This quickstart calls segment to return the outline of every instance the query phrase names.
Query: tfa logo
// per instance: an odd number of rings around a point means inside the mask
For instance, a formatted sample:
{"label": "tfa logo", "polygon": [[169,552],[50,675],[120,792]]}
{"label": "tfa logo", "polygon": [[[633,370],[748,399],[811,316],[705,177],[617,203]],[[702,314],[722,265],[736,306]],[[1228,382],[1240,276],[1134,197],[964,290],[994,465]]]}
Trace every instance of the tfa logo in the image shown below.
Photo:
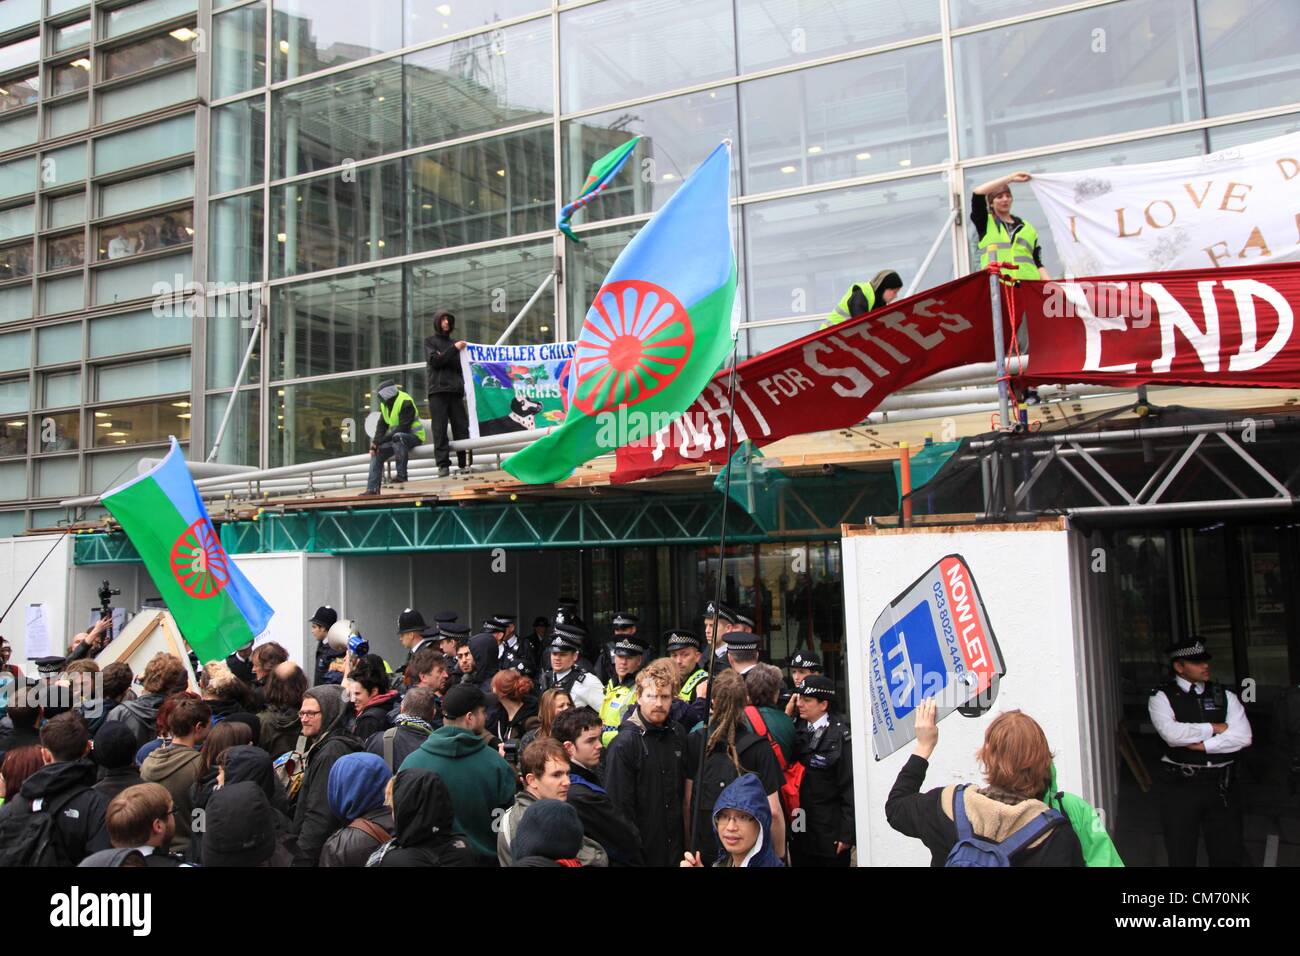
{"label": "tfa logo", "polygon": [[81,893],[78,886],[73,885],[69,893],[56,893],[51,898],[50,925],[57,928],[129,927],[136,937],[151,935],[151,893]]}

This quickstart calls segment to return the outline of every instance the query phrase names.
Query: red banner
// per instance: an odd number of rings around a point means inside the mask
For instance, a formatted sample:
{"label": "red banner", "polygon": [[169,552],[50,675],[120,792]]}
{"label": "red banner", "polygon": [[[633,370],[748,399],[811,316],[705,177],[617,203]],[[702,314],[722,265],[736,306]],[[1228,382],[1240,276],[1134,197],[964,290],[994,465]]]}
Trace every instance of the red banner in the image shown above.
{"label": "red banner", "polygon": [[[749,440],[760,446],[794,435],[847,427],[859,422],[888,395],[936,372],[969,363],[993,361],[988,274],[982,272],[960,278],[867,315],[809,335],[740,364],[737,369],[734,444]],[[654,475],[687,462],[726,461],[728,369],[722,369],[681,417],[671,423],[614,422],[610,434],[618,436],[617,466],[611,481],[620,483]],[[622,438],[648,435],[628,444]]]}
{"label": "red banner", "polygon": [[1136,386],[1143,383],[1224,386],[1300,387],[1300,346],[1296,334],[1294,310],[1300,299],[1300,263],[1279,263],[1259,266],[1165,272],[1073,280],[1021,282],[1013,292],[1015,312],[1028,319],[1030,366],[1018,381],[1028,384],[1053,383],[1091,383]]}

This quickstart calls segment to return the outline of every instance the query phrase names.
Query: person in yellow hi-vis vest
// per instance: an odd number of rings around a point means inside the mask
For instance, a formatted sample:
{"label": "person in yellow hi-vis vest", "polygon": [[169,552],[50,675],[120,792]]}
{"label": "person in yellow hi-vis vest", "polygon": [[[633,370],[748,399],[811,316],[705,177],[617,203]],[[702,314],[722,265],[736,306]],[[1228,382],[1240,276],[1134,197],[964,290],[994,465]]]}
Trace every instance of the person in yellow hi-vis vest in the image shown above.
{"label": "person in yellow hi-vis vest", "polygon": [[376,388],[380,416],[370,448],[371,459],[366,494],[379,494],[384,462],[390,457],[394,458],[396,469],[395,481],[399,483],[407,482],[407,464],[410,450],[426,440],[426,431],[417,406],[411,395],[391,380],[385,380]]}
{"label": "person in yellow hi-vis vest", "polygon": [[869,283],[857,282],[851,285],[820,327],[823,329],[871,312],[878,306],[891,303],[899,294],[904,284],[896,271],[886,269],[879,272]]}
{"label": "person in yellow hi-vis vest", "polygon": [[1028,182],[1032,177],[1028,172],[1021,171],[987,182],[975,188],[972,196],[971,223],[977,231],[980,254],[980,268],[985,270],[992,261],[1013,264],[1014,269],[1003,271],[1003,278],[1007,280],[1051,278],[1042,266],[1042,253],[1037,231],[1033,225],[1011,213],[1013,200],[1010,183]]}
{"label": "person in yellow hi-vis vest", "polygon": [[636,702],[636,675],[641,670],[648,647],[632,634],[620,638],[613,647],[615,675],[606,685],[600,714],[603,724],[602,745],[608,747],[617,735],[623,719],[633,708]]}

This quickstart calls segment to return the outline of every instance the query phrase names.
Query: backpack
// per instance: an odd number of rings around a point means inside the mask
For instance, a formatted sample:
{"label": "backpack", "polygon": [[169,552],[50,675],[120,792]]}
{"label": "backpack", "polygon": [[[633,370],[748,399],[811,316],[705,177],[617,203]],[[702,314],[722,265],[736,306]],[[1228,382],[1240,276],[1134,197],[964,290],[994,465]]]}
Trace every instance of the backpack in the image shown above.
{"label": "backpack", "polygon": [[388,831],[375,822],[363,817],[359,817],[353,820],[348,824],[348,828],[360,830],[372,838],[381,846],[388,843],[393,837]]}
{"label": "backpack", "polygon": [[57,830],[56,817],[81,791],[74,791],[47,805],[43,802],[38,810],[27,800],[27,813],[11,812],[0,818],[0,867],[71,867],[76,863],[69,855]]}
{"label": "backpack", "polygon": [[787,821],[791,820],[800,807],[800,789],[805,769],[804,765],[797,761],[787,764],[779,745],[768,731],[757,707],[751,705],[745,707],[744,712],[754,732],[768,740],[783,776],[783,782],[779,792],[780,799]]}
{"label": "backpack", "polygon": [[281,755],[273,761],[273,773],[276,782],[289,804],[292,805],[302,784],[306,766],[306,760],[303,748],[305,738],[299,736],[296,748]]}
{"label": "backpack", "polygon": [[[705,758],[701,781],[692,798],[695,805],[695,812],[710,817],[716,801],[724,788],[746,771],[743,767],[738,770],[724,746],[720,745]],[[761,738],[754,734],[737,733],[736,748],[737,757],[762,742]],[[701,747],[707,745],[707,740],[702,733]]]}
{"label": "backpack", "polygon": [[1001,843],[994,842],[975,835],[965,811],[963,793],[968,785],[962,784],[955,789],[953,797],[954,821],[957,832],[957,840],[951,849],[945,863],[945,867],[1011,867],[1014,855],[1050,830],[1066,822],[1066,818],[1058,811],[1047,809],[1034,820],[1021,828]]}

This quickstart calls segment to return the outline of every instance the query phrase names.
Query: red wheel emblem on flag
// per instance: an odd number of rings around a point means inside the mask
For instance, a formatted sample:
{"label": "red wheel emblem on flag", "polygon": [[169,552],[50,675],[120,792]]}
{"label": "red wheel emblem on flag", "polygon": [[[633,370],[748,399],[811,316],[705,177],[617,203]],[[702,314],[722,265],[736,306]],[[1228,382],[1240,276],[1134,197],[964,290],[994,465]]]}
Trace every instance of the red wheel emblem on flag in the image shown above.
{"label": "red wheel emblem on flag", "polygon": [[638,404],[663,390],[675,379],[690,358],[695,334],[687,312],[672,293],[657,284],[640,280],[620,280],[602,286],[589,310],[575,348],[571,374],[572,404],[590,416],[621,406]]}
{"label": "red wheel emblem on flag", "polygon": [[206,519],[198,519],[182,533],[173,546],[170,556],[172,573],[180,587],[191,597],[202,599],[213,597],[222,591],[230,581],[229,560],[210,522]]}

